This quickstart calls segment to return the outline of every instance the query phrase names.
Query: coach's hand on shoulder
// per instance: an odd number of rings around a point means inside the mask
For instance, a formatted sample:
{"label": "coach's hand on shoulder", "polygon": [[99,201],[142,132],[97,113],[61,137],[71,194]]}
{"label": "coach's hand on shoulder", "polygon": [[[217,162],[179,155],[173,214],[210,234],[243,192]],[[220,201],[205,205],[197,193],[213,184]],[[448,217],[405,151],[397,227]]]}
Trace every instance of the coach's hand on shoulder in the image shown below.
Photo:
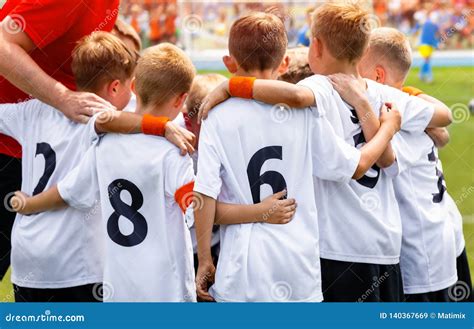
{"label": "coach's hand on shoulder", "polygon": [[286,196],[287,192],[286,189],[282,191],[274,194],[266,198],[261,202],[263,209],[262,222],[272,224],[287,224],[292,220],[297,208],[296,199],[281,199]]}
{"label": "coach's hand on shoulder", "polygon": [[401,128],[401,115],[400,113],[394,104],[390,103],[385,103],[382,107],[380,113],[380,118],[381,126],[390,128],[389,131],[394,134],[398,132]]}
{"label": "coach's hand on shoulder", "polygon": [[229,80],[225,80],[209,94],[205,98],[202,103],[199,109],[198,118],[199,124],[203,120],[207,118],[209,112],[212,108],[226,100],[231,97],[229,91]]}
{"label": "coach's hand on shoulder", "polygon": [[170,142],[176,146],[181,150],[181,155],[191,154],[194,153],[195,149],[194,147],[196,142],[196,138],[194,134],[190,132],[186,129],[176,124],[171,121],[166,123],[165,134],[165,138]]}
{"label": "coach's hand on shoulder", "polygon": [[214,300],[208,291],[210,287],[214,283],[215,279],[215,267],[211,259],[205,261],[200,260],[199,263],[198,270],[196,276],[196,288],[197,296],[199,301],[212,302]]}
{"label": "coach's hand on shoulder", "polygon": [[72,91],[66,88],[64,92],[57,98],[57,104],[52,104],[58,109],[67,117],[71,120],[80,123],[87,123],[90,117],[92,117],[96,112],[104,111],[117,110],[114,106],[107,101],[95,94],[87,92],[80,92]]}
{"label": "coach's hand on shoulder", "polygon": [[29,196],[26,194],[20,191],[16,191],[9,201],[9,204],[11,208],[11,210],[17,213],[24,215],[29,215],[30,213],[28,207],[28,200]]}

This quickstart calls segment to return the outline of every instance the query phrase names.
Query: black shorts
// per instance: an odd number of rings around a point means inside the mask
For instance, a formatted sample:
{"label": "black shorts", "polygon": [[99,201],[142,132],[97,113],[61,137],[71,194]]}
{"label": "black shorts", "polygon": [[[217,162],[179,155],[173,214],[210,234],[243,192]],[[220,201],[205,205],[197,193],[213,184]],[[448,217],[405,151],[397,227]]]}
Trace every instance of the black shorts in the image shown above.
{"label": "black shorts", "polygon": [[359,263],[345,262],[326,259],[321,259],[322,289],[325,302],[398,302],[403,301],[404,297],[403,292],[402,278],[399,264],[390,265],[386,265]]}
{"label": "black shorts", "polygon": [[412,294],[405,294],[405,301],[408,302],[450,302],[450,293],[451,287],[437,291],[424,293]]}
{"label": "black shorts", "polygon": [[474,299],[473,296],[472,284],[470,270],[466,250],[465,248],[456,261],[458,280],[455,285],[451,288],[450,295],[451,301],[456,302],[473,302]]}
{"label": "black shorts", "polygon": [[10,265],[11,237],[11,233],[16,213],[9,211],[6,207],[9,201],[5,199],[13,192],[21,189],[21,159],[19,159],[2,154],[0,154],[0,281],[2,280]]}
{"label": "black shorts", "polygon": [[52,289],[43,289],[20,287],[16,285],[13,285],[16,302],[102,302],[102,283],[97,283],[93,284],[89,284],[80,286],[66,288]]}

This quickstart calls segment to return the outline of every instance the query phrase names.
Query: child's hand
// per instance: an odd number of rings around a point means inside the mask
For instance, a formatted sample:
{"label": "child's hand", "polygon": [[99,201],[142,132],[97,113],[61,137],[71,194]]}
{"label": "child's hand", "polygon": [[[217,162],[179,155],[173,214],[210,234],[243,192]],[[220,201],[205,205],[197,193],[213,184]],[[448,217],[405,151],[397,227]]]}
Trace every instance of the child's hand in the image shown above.
{"label": "child's hand", "polygon": [[198,269],[196,276],[196,289],[198,300],[203,301],[212,302],[214,300],[208,291],[209,287],[214,283],[215,279],[215,267],[211,258],[207,261],[200,261]]}
{"label": "child's hand", "polygon": [[268,197],[264,199],[261,203],[265,212],[262,219],[262,222],[272,224],[287,224],[292,220],[295,213],[297,205],[295,199],[287,199],[281,200],[287,193],[286,189]]}
{"label": "child's hand", "polygon": [[198,119],[198,123],[207,118],[209,112],[212,108],[226,100],[231,97],[229,91],[229,80],[225,80],[209,94],[205,98],[202,103],[199,109]]}
{"label": "child's hand", "polygon": [[353,76],[339,73],[328,76],[334,88],[339,94],[344,101],[351,105],[355,107],[362,101],[367,101],[367,97],[365,93],[366,92],[365,87],[360,81]]}
{"label": "child's hand", "polygon": [[28,215],[27,203],[27,199],[30,197],[28,195],[20,191],[16,191],[13,197],[9,201],[11,209],[15,212],[25,215]]}
{"label": "child's hand", "polygon": [[386,104],[382,106],[380,113],[380,118],[381,126],[385,126],[390,128],[390,132],[394,134],[400,130],[401,128],[401,115],[397,108],[396,108],[394,104],[388,103],[384,103]]}
{"label": "child's hand", "polygon": [[187,153],[191,154],[195,151],[194,147],[196,140],[195,135],[190,132],[186,129],[179,126],[173,122],[169,121],[166,125],[165,134],[165,138],[170,142],[177,146],[181,151],[181,155],[186,155]]}

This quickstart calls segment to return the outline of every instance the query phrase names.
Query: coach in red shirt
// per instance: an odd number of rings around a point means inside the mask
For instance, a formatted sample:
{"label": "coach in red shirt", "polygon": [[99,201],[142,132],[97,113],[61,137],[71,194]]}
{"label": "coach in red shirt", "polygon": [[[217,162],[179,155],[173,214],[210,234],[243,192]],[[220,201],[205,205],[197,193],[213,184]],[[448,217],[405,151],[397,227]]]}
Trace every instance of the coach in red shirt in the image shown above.
{"label": "coach in red shirt", "polygon": [[[85,0],[75,1],[53,0],[0,0],[0,103],[16,103],[34,97],[60,110],[73,121],[84,122],[92,115],[93,110],[110,109],[110,104],[94,94],[83,92],[75,92],[74,78],[71,69],[71,53],[78,40],[94,31],[111,31],[118,15],[119,0]],[[4,275],[10,264],[10,237],[15,214],[6,209],[6,200],[11,192],[21,189],[21,147],[16,141],[0,133],[0,280]]]}

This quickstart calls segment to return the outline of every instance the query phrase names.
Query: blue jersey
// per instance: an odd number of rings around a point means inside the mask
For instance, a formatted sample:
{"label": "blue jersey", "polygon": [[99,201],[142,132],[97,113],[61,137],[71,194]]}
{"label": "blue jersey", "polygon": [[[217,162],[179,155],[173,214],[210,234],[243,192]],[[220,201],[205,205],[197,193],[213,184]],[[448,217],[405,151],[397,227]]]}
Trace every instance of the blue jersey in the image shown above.
{"label": "blue jersey", "polygon": [[420,44],[425,45],[429,45],[436,48],[438,44],[438,40],[437,35],[439,29],[438,25],[429,20],[428,20],[423,24],[420,39]]}

